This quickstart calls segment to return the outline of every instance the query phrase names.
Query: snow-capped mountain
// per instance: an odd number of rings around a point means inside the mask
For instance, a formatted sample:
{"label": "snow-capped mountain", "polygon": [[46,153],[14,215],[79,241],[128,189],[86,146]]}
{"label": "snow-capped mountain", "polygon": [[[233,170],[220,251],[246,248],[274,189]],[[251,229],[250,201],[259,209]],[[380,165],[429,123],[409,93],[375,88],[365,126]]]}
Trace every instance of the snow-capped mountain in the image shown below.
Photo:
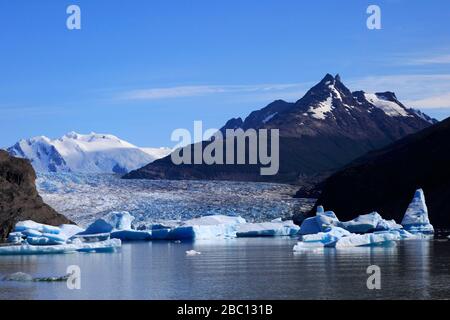
{"label": "snow-capped mountain", "polygon": [[259,110],[253,112],[244,120],[237,118],[229,120],[221,130],[223,133],[227,129],[280,129],[280,170],[276,176],[260,176],[260,165],[173,165],[169,157],[158,160],[138,170],[130,172],[125,178],[173,179],[208,179],[281,182],[296,182],[300,177],[325,174],[334,171],[367,152],[383,147],[407,135],[421,130],[437,122],[419,111],[408,108],[400,102],[393,92],[369,93],[362,91],[351,92],[342,82],[340,77],[327,74],[318,84],[313,87],[300,99],[294,103],[278,100]]}
{"label": "snow-capped mountain", "polygon": [[62,137],[54,140],[44,136],[40,136],[28,139],[21,140],[6,150],[13,156],[29,159],[37,172],[73,172],[96,173],[118,173],[123,174],[147,164],[170,153],[170,149],[166,148],[140,148],[113,135],[92,133],[90,134],[79,134],[75,132],[70,132]]}

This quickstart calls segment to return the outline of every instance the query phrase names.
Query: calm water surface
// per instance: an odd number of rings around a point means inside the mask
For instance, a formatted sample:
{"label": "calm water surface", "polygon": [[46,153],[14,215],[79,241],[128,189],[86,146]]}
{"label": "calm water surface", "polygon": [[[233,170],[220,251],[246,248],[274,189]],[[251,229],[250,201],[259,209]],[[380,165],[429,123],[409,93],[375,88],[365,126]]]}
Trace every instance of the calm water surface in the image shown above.
{"label": "calm water surface", "polygon": [[[345,299],[450,299],[450,241],[405,241],[392,248],[357,248],[346,250],[327,249],[320,251],[293,254],[292,249],[296,239],[238,239],[208,242],[182,243],[163,242],[125,243],[118,253],[0,257],[0,276],[20,271],[28,273],[35,277],[64,275],[68,265],[78,265],[81,269],[81,290],[69,290],[65,283],[8,282],[0,281],[0,299]],[[367,277],[366,270],[368,266],[376,264],[381,268],[381,290],[368,290],[366,286]],[[200,251],[202,255],[186,256],[185,251],[192,249]]]}

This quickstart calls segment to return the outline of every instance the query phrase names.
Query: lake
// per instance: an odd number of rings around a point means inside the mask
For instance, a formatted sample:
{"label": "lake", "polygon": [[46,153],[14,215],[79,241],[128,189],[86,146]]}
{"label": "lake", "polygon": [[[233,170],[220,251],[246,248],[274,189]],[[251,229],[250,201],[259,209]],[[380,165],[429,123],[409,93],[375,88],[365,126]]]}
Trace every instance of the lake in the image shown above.
{"label": "lake", "polygon": [[[394,247],[364,247],[339,250],[331,248],[320,251],[297,253],[291,251],[297,239],[287,238],[234,239],[188,243],[158,242],[125,243],[117,253],[111,253],[28,256],[0,256],[0,276],[20,271],[28,273],[35,277],[64,275],[69,265],[78,265],[81,270],[81,290],[69,290],[65,282],[44,283],[38,282],[10,282],[0,281],[0,299],[294,299],[446,299],[450,297],[450,242],[441,240],[411,240],[400,242]],[[366,284],[369,275],[365,272],[370,264],[381,267],[381,290],[368,290]],[[200,255],[186,256],[185,252],[192,249],[199,251]]]}

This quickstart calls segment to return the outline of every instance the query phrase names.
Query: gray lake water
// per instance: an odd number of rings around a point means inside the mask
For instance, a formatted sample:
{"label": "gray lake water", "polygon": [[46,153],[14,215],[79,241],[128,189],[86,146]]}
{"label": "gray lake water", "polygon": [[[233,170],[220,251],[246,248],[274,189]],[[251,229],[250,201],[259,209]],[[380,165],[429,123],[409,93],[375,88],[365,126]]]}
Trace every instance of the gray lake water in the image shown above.
{"label": "gray lake water", "polygon": [[[189,243],[157,242],[127,243],[116,253],[78,254],[31,256],[0,256],[0,276],[22,271],[37,277],[64,275],[69,265],[78,265],[81,269],[81,290],[69,290],[65,282],[53,283],[0,281],[0,299],[446,299],[450,298],[450,241],[421,241],[415,240],[400,242],[396,247],[360,248],[341,250],[332,249],[296,254],[292,252],[296,239],[253,238]],[[366,284],[368,276],[366,270],[369,265],[378,265],[381,269],[381,290],[368,290]],[[202,255],[186,256],[185,251],[192,249],[200,251]]]}

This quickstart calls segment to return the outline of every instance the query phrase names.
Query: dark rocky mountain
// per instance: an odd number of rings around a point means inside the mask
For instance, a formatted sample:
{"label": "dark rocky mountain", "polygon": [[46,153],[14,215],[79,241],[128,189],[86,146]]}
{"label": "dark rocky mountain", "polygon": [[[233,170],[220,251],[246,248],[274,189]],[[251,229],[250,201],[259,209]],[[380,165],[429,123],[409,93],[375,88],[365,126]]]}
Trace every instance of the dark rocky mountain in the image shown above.
{"label": "dark rocky mountain", "polygon": [[18,221],[31,219],[37,222],[51,225],[70,224],[74,223],[54,210],[43,202],[36,189],[35,184],[36,175],[29,161],[10,156],[6,151],[0,150],[0,242],[4,240]]}
{"label": "dark rocky mountain", "polygon": [[450,228],[450,121],[450,117],[440,123],[398,141],[384,148],[371,152],[355,161],[326,179],[320,187],[323,191],[316,204],[324,205],[326,209],[334,210],[341,220],[350,220],[358,215],[377,211],[385,218],[400,222],[416,189],[420,188],[424,190],[431,223],[438,228]]}
{"label": "dark rocky mountain", "polygon": [[[245,120],[238,118],[229,120],[220,131],[224,133],[226,129],[280,129],[280,170],[276,176],[260,176],[260,165],[174,165],[169,156],[154,162],[142,168],[129,173],[123,178],[172,179],[204,179],[283,182],[294,183],[307,176],[322,176],[330,173],[369,151],[385,146],[407,135],[422,130],[436,121],[423,114],[406,107],[398,101],[394,93],[390,92],[371,94],[360,91],[352,93],[342,82],[340,77],[327,74],[322,80],[305,94],[301,99],[294,103],[277,100],[260,110],[252,112]],[[202,142],[205,147],[210,142]]]}

